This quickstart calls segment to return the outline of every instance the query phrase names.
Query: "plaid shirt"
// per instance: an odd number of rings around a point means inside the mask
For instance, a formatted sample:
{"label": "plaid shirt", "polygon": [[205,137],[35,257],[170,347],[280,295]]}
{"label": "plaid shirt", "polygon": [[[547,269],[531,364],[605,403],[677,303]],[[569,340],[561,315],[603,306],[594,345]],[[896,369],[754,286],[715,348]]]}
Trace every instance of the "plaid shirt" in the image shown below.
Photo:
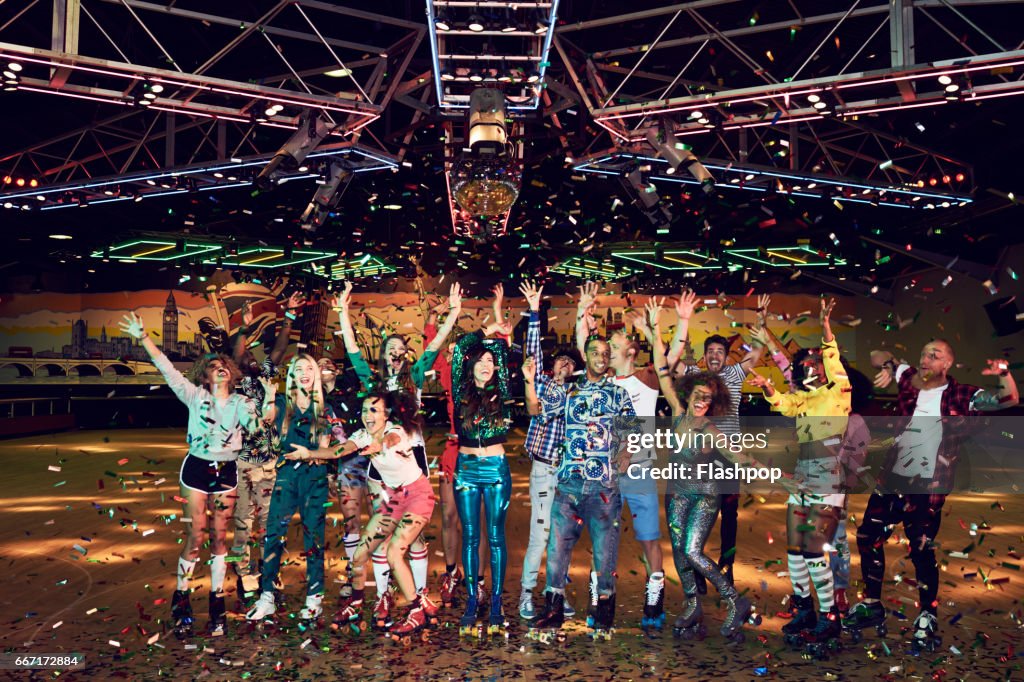
{"label": "plaid shirt", "polygon": [[[947,385],[940,398],[940,411],[943,428],[943,436],[937,451],[934,472],[928,487],[938,494],[947,494],[952,490],[961,442],[964,440],[967,421],[965,417],[977,417],[982,413],[974,408],[975,397],[984,390],[977,386],[959,383],[951,376],[947,376]],[[896,432],[902,434],[909,424],[917,405],[919,390],[912,384],[912,377],[917,374],[917,367],[908,367],[901,375],[898,385],[898,402],[899,414],[902,418],[897,425]],[[881,471],[881,478],[883,482],[886,475],[894,470],[900,450],[898,442],[889,451]]]}
{"label": "plaid shirt", "polygon": [[537,311],[531,311],[525,346],[525,357],[534,357],[536,366],[535,381],[538,395],[541,405],[541,414],[532,417],[525,443],[525,450],[532,459],[556,467],[560,464],[562,445],[565,439],[566,425],[564,413],[557,407],[564,405],[566,394],[566,385],[557,382],[543,372],[543,360],[540,341],[540,323]]}

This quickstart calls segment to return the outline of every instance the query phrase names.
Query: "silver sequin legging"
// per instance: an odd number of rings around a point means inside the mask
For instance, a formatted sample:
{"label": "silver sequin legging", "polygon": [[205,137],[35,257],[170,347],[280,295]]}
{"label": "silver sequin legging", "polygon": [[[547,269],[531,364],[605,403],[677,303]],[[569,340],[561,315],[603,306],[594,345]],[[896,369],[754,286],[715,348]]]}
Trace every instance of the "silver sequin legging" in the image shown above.
{"label": "silver sequin legging", "polygon": [[685,593],[688,597],[697,594],[695,570],[712,583],[723,597],[734,598],[737,593],[721,572],[718,565],[704,553],[704,546],[718,515],[720,502],[718,494],[679,493],[665,497],[666,512],[674,560]]}

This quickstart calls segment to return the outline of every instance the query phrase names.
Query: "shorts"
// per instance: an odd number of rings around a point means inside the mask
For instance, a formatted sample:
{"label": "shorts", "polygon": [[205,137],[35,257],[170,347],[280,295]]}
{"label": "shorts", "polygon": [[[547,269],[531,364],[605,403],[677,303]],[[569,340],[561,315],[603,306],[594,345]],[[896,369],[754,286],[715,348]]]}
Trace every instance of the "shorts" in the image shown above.
{"label": "shorts", "polygon": [[180,472],[180,482],[182,486],[188,489],[207,494],[221,494],[236,490],[238,480],[236,463],[234,460],[225,462],[215,462],[201,459],[192,455],[188,454],[184,460]]}
{"label": "shorts", "polygon": [[826,505],[836,507],[841,509],[845,508],[846,500],[846,495],[837,493],[829,494],[795,493],[791,493],[787,501],[787,505],[791,505],[805,507],[809,507],[815,505]]}
{"label": "shorts", "polygon": [[454,482],[455,472],[458,454],[458,441],[453,439],[448,439],[445,444],[445,448],[441,456],[439,477],[447,482]]}
{"label": "shorts", "polygon": [[362,455],[358,455],[340,463],[338,468],[337,483],[338,487],[357,488],[366,489],[369,465],[369,457]]}
{"label": "shorts", "polygon": [[633,519],[634,534],[638,541],[652,541],[660,538],[660,501],[657,493],[628,493],[621,493],[623,505],[628,507]]}
{"label": "shorts", "polygon": [[427,477],[420,477],[411,484],[398,488],[391,488],[387,486],[382,486],[381,502],[375,513],[379,513],[396,521],[400,521],[406,513],[430,519],[435,505],[435,497],[433,487]]}

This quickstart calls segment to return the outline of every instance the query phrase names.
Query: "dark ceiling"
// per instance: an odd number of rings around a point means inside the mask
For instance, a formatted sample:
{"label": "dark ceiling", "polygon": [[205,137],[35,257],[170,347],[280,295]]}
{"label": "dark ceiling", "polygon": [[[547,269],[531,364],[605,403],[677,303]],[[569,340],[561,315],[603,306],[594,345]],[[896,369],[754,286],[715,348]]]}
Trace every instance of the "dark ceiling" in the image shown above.
{"label": "dark ceiling", "polygon": [[[574,173],[565,159],[613,146],[580,105],[560,114],[560,131],[539,113],[522,121],[526,145],[523,190],[509,220],[510,236],[480,244],[454,235],[446,202],[440,113],[434,111],[420,119],[406,145],[401,140],[415,109],[396,102],[364,134],[407,162],[398,172],[363,173],[352,182],[327,224],[314,235],[299,229],[298,218],[316,187],[311,180],[291,182],[266,192],[253,186],[68,210],[0,212],[6,253],[0,260],[8,287],[23,287],[25,278],[47,272],[47,286],[75,288],[86,280],[94,289],[123,287],[127,276],[163,287],[177,280],[179,272],[161,265],[103,263],[88,254],[136,232],[235,240],[238,244],[308,245],[345,255],[368,252],[385,257],[403,272],[414,272],[410,257],[418,258],[426,270],[436,273],[465,269],[480,279],[540,274],[569,256],[600,252],[606,244],[656,240],[699,245],[715,253],[726,240],[738,246],[778,245],[802,240],[845,258],[849,264],[830,275],[884,285],[921,264],[898,256],[876,265],[877,246],[861,238],[879,239],[995,265],[1003,248],[1020,242],[1021,207],[1005,196],[1024,193],[1019,159],[1024,153],[1024,136],[1015,131],[1022,112],[1019,96],[866,116],[859,122],[974,165],[975,203],[963,207],[928,211],[845,204],[769,192],[717,191],[708,197],[686,185],[659,184],[659,192],[676,217],[668,234],[659,235],[615,179]],[[1,93],[5,135],[0,140],[0,160],[32,144],[116,113],[109,105],[27,92]],[[230,40],[232,28],[192,22],[167,26],[147,15],[162,44],[187,72]],[[806,27],[791,41],[765,33],[758,54],[772,53],[772,68],[783,74],[795,70],[827,35],[831,26]],[[234,52],[209,75],[235,79],[248,70],[258,79],[286,73],[264,41],[255,40],[251,49]],[[625,22],[589,32],[576,43],[584,50],[650,41],[666,20]],[[867,38],[859,28],[841,29],[803,74],[810,77],[831,73],[858,53]],[[696,83],[746,83],[748,69],[725,49],[696,61],[687,78]],[[560,2],[559,25],[658,6],[650,2],[569,2]],[[735,2],[715,15],[721,27],[771,21],[782,2]],[[139,25],[126,22],[116,42],[127,58],[151,64],[161,55]],[[39,3],[16,21],[22,44],[49,44],[49,3]],[[374,12],[424,23],[423,3],[376,1]],[[398,37],[393,27],[362,21],[352,40],[388,45]],[[701,286],[730,290],[758,272],[700,272]],[[676,73],[683,51],[652,52],[643,69],[652,73]],[[232,4],[229,14],[252,21],[276,3],[258,1]],[[282,139],[276,130],[253,126],[252,146],[271,153]],[[406,78],[431,71],[429,43],[423,40],[409,65]],[[126,132],[138,134],[161,114],[145,112],[125,122]],[[1023,16],[1006,16],[1006,40],[1018,47]],[[553,57],[547,79],[571,85],[563,64]],[[82,22],[82,44],[104,44],[93,23]],[[0,4],[0,28],[28,3]],[[120,7],[92,1],[86,5],[100,19]],[[807,286],[780,272],[773,281],[779,288]],[[206,2],[170,2],[177,8],[211,12]],[[858,58],[883,64],[889,56],[869,49]],[[652,269],[640,277],[659,284],[671,281]],[[73,236],[69,242],[49,239],[56,232]],[[309,79],[321,88],[331,87],[330,79]],[[765,214],[776,218],[769,230],[762,225]],[[15,41],[1,29],[0,40]],[[295,30],[309,29],[296,19]]]}

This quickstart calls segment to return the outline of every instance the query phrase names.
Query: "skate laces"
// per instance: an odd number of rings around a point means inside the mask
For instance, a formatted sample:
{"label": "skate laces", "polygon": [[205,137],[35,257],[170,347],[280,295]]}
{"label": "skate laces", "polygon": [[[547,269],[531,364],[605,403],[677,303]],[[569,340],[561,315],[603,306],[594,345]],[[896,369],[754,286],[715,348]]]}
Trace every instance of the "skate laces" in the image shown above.
{"label": "skate laces", "polygon": [[664,589],[664,580],[648,580],[646,587],[646,604],[652,606],[656,606]]}

